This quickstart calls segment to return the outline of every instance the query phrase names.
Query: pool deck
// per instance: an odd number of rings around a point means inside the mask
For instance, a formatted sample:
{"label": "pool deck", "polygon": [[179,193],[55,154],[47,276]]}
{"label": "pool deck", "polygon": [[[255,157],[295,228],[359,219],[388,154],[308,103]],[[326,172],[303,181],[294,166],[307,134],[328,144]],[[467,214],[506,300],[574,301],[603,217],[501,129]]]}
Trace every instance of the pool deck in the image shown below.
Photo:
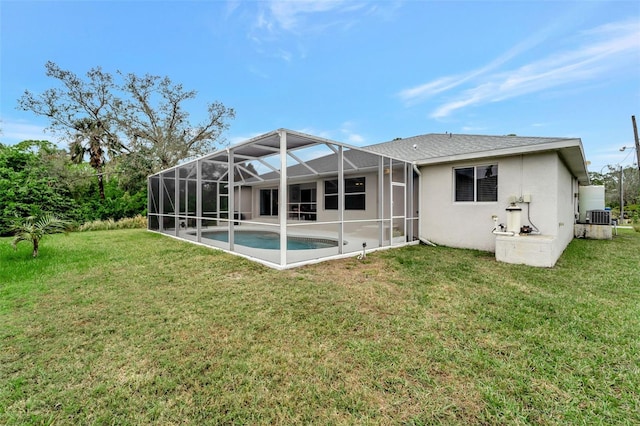
{"label": "pool deck", "polygon": [[[342,251],[335,247],[301,250],[286,250],[286,266],[281,265],[281,254],[279,249],[263,249],[234,244],[234,250],[230,250],[229,242],[215,240],[201,237],[198,241],[197,228],[190,228],[180,229],[176,237],[174,228],[165,232],[153,231],[179,239],[186,240],[201,245],[218,249],[247,258],[277,269],[285,269],[337,258],[352,257],[361,254],[363,250],[363,244],[366,244],[366,253],[382,249],[393,248],[418,243],[418,241],[406,242],[404,236],[396,237],[391,241],[387,240],[381,245],[378,235],[379,231],[379,225],[365,225],[357,227],[357,232],[344,232]],[[291,226],[287,228],[287,236],[311,238],[338,240],[338,232],[323,225],[317,226],[310,225],[306,226]],[[243,224],[234,226],[235,231],[266,231],[279,233],[279,227],[271,225],[255,225]],[[201,227],[201,232],[212,231],[228,231],[228,227],[224,226]],[[335,225],[330,228],[337,228]]]}

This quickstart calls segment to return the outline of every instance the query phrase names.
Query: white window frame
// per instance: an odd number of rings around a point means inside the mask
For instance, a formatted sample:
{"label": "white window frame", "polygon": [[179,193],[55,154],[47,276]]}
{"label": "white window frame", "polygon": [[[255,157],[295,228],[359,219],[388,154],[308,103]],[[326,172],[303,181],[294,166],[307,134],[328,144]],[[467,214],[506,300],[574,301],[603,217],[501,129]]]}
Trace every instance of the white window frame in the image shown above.
{"label": "white window frame", "polygon": [[[355,177],[344,177],[345,184],[344,203],[344,210],[362,211],[366,210],[366,176],[359,176]],[[364,208],[353,208],[347,207],[347,199],[350,197],[354,197],[356,196],[360,196],[364,197]],[[361,185],[363,190],[356,192],[346,192],[346,182],[352,180],[358,180],[362,178]],[[328,208],[326,200],[328,196],[334,197],[332,196],[338,197],[338,192],[332,193],[323,193],[324,201],[323,206],[324,210],[336,210],[339,208]],[[326,182],[333,181],[337,182],[337,179],[328,179],[324,181]],[[326,189],[326,186],[323,187]]]}
{"label": "white window frame", "polygon": [[[498,186],[496,190],[495,200],[486,200],[478,201],[478,173],[485,171],[490,167],[496,169],[496,176],[499,176],[499,167],[498,162],[494,163],[454,167],[452,172],[453,178],[453,187],[452,196],[454,203],[466,204],[475,203],[494,203],[498,201]],[[464,169],[473,169],[473,200],[457,200],[457,176],[456,171]]]}

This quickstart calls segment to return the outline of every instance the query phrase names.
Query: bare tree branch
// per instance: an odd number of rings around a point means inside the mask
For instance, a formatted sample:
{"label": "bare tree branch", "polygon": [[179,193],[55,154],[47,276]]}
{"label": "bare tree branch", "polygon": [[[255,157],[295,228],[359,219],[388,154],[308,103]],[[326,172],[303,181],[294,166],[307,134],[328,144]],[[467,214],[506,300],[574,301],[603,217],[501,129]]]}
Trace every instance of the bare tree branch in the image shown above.
{"label": "bare tree branch", "polygon": [[[46,62],[46,75],[56,80],[60,85],[36,95],[27,90],[18,101],[18,108],[49,118],[51,131],[64,134],[72,144],[78,144],[79,139],[83,141],[84,154],[88,153],[92,164],[102,164],[109,159],[115,159],[122,153],[151,156],[152,171],[171,167],[183,159],[211,151],[220,141],[221,135],[228,127],[227,121],[235,117],[235,111],[219,102],[208,104],[207,118],[204,122],[194,126],[189,123],[189,114],[185,107],[185,103],[196,98],[196,91],[186,91],[181,84],[175,84],[167,77],[161,77],[148,74],[140,76],[118,72],[121,81],[118,85],[111,75],[98,67],[90,69],[84,79],[52,62]],[[91,157],[91,147],[99,143],[106,156],[100,154],[101,162]],[[99,153],[93,149],[94,155]]]}
{"label": "bare tree branch", "polygon": [[121,88],[123,92],[127,92],[130,96],[119,105],[117,116],[120,124],[135,142],[152,150],[157,158],[156,170],[167,168],[172,166],[182,159],[211,151],[219,141],[222,132],[228,128],[226,120],[235,118],[234,110],[216,102],[208,106],[208,117],[205,122],[194,127],[189,124],[189,114],[183,107],[184,103],[196,97],[196,91],[185,91],[181,84],[175,84],[167,77],[162,78],[148,74],[141,78],[133,74],[121,74],[124,80]]}

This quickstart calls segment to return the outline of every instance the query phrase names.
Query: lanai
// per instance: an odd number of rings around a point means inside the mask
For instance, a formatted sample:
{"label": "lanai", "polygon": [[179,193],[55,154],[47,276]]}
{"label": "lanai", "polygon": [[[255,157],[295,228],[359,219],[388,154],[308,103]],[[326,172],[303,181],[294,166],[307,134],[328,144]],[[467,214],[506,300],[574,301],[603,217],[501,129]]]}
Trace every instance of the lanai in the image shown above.
{"label": "lanai", "polygon": [[[285,268],[358,253],[417,242],[419,180],[412,163],[359,149],[342,143],[285,129],[279,129],[149,176],[149,230],[228,251],[277,268]],[[247,241],[245,237],[250,232],[254,235],[275,238],[280,248],[261,248],[261,242]],[[316,248],[291,248],[291,241],[298,241]]]}

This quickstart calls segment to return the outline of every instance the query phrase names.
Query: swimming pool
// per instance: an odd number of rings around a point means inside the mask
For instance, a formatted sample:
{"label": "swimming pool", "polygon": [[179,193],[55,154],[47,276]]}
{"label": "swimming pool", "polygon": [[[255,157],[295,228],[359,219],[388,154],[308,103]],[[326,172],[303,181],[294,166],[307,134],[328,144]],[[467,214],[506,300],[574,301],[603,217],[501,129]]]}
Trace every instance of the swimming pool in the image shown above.
{"label": "swimming pool", "polygon": [[[234,236],[234,243],[240,245],[254,248],[275,250],[280,249],[280,237],[279,233],[266,231],[260,231],[236,230]],[[332,239],[308,237],[287,236],[287,250],[303,250],[329,248],[338,246],[338,242]],[[207,231],[202,233],[202,238],[210,239],[223,242],[228,242],[228,231]]]}

